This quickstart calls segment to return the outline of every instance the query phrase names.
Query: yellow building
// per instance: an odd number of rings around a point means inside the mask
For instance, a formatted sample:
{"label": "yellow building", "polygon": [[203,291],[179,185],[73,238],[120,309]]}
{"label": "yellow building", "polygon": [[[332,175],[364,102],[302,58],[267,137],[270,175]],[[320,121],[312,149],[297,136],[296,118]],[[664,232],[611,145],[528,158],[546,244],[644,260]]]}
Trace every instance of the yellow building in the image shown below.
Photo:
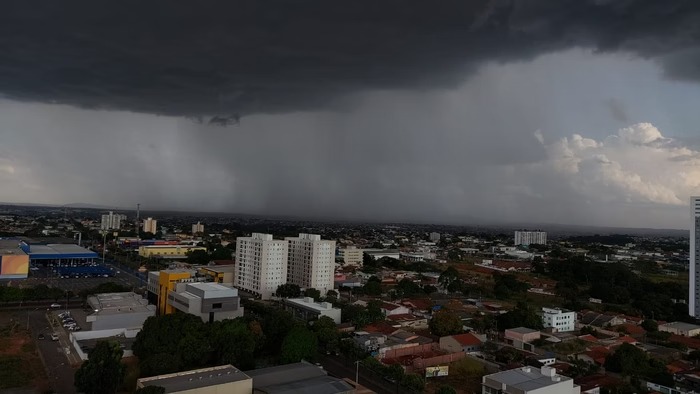
{"label": "yellow building", "polygon": [[174,308],[168,304],[168,294],[175,289],[176,283],[182,280],[190,278],[194,276],[194,270],[189,270],[178,269],[174,270],[163,270],[159,272],[158,279],[157,299],[158,313],[161,315],[173,313]]}
{"label": "yellow building", "polygon": [[197,281],[209,282],[231,285],[234,283],[234,265],[228,266],[201,266],[189,268],[173,269],[169,269],[153,272],[149,272],[147,289],[149,293],[149,300],[158,306],[158,314],[161,315],[173,313],[176,310],[168,304],[168,299],[169,293],[175,290],[176,284],[196,278]]}
{"label": "yellow building", "polygon": [[139,256],[144,257],[181,258],[185,258],[187,252],[198,250],[206,251],[207,249],[201,246],[179,245],[148,245],[148,246],[139,246]]}

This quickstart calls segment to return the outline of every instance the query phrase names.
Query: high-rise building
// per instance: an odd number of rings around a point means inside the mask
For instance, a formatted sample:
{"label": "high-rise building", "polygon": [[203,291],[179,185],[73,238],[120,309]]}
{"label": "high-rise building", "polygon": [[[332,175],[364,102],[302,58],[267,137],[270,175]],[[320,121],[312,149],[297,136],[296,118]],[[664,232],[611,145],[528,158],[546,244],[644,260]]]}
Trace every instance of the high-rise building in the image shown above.
{"label": "high-rise building", "polygon": [[157,230],[157,220],[150,217],[149,217],[143,221],[143,231],[147,233],[151,233],[155,234]]}
{"label": "high-rise building", "polygon": [[339,249],[339,258],[342,259],[343,263],[347,265],[358,265],[356,266],[362,265],[363,261],[363,249],[358,248],[355,246],[348,246],[345,248]]}
{"label": "high-rise building", "polygon": [[328,290],[332,290],[334,285],[335,257],[335,241],[327,240],[321,240],[321,235],[300,233],[298,237],[289,237],[285,239],[289,242],[288,268],[287,271],[287,283],[295,284],[304,289],[311,288],[319,290],[323,296]]}
{"label": "high-rise building", "polygon": [[192,225],[192,234],[203,233],[204,231],[204,225],[199,222],[196,222],[198,223]]}
{"label": "high-rise building", "polygon": [[429,236],[430,241],[435,242],[439,242],[441,238],[441,234],[438,232],[431,232]]}
{"label": "high-rise building", "polygon": [[103,230],[120,229],[122,220],[126,220],[126,215],[120,214],[115,214],[112,210],[107,214],[103,214],[101,218],[101,229]]}
{"label": "high-rise building", "polygon": [[692,222],[690,228],[690,248],[689,271],[689,315],[696,317],[700,317],[700,238],[700,196],[692,196],[690,203],[690,213]]}
{"label": "high-rise building", "polygon": [[285,240],[274,240],[271,234],[254,233],[249,237],[238,237],[236,248],[236,263],[235,286],[238,288],[254,294],[264,300],[269,299],[279,286],[287,282],[288,246],[289,242]]}
{"label": "high-rise building", "polygon": [[546,245],[547,241],[547,233],[542,231],[515,231],[515,240],[514,244],[517,246],[526,246],[534,244]]}

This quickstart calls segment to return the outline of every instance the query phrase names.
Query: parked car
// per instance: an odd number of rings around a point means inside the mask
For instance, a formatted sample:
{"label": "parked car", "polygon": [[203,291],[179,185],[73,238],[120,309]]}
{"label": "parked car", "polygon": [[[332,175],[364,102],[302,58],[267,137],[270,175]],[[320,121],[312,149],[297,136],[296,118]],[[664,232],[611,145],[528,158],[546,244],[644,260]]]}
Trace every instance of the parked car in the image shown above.
{"label": "parked car", "polygon": [[49,306],[52,308],[56,309],[61,307],[61,305],[57,303],[53,303]]}
{"label": "parked car", "polygon": [[59,313],[58,316],[60,318],[64,318],[70,316],[70,312],[66,311],[67,312]]}
{"label": "parked car", "polygon": [[76,325],[72,325],[74,326],[70,326],[66,328],[70,331],[79,331],[81,330],[80,326]]}
{"label": "parked car", "polygon": [[77,323],[73,322],[66,322],[68,323],[64,323],[63,326],[65,328],[74,327],[72,326],[77,326]]}
{"label": "parked car", "polygon": [[51,335],[51,340],[54,341],[58,341],[59,339],[59,338],[58,334],[54,333],[52,334]]}
{"label": "parked car", "polygon": [[41,332],[38,336],[39,341],[40,340],[44,340],[45,338],[44,334],[42,333]]}

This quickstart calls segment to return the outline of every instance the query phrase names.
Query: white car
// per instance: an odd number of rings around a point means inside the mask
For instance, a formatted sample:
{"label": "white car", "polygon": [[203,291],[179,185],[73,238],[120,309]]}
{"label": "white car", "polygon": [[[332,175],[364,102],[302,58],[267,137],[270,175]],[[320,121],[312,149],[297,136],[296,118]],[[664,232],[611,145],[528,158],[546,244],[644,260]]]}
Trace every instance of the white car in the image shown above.
{"label": "white car", "polygon": [[57,303],[53,303],[49,306],[52,308],[56,309],[61,307],[61,305]]}
{"label": "white car", "polygon": [[58,334],[54,333],[52,334],[51,335],[51,340],[54,341],[58,341],[59,339],[59,338]]}

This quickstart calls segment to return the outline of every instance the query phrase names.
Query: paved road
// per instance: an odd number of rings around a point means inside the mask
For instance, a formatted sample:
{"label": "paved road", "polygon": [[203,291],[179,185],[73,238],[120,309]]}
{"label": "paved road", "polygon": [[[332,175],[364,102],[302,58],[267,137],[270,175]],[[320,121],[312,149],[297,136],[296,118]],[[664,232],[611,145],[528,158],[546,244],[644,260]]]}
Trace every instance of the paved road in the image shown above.
{"label": "paved road", "polygon": [[[337,356],[331,356],[319,354],[318,358],[320,363],[328,373],[340,378],[348,378],[354,381],[356,373],[356,366],[353,364],[347,366],[347,362],[344,358]],[[378,377],[370,371],[367,370],[360,364],[359,373],[359,384],[372,390],[380,394],[391,394],[399,392],[397,386]]]}
{"label": "paved road", "polygon": [[[52,389],[57,393],[64,394],[71,394],[76,393],[74,386],[74,374],[78,366],[71,366],[64,349],[70,345],[67,335],[61,326],[56,328],[55,332],[59,333],[60,341],[51,341],[50,336],[54,329],[52,329],[46,315],[47,310],[29,311],[28,314],[29,324],[33,339],[37,342],[37,347],[44,362]],[[38,340],[37,337],[42,332],[47,338],[43,340]]]}

